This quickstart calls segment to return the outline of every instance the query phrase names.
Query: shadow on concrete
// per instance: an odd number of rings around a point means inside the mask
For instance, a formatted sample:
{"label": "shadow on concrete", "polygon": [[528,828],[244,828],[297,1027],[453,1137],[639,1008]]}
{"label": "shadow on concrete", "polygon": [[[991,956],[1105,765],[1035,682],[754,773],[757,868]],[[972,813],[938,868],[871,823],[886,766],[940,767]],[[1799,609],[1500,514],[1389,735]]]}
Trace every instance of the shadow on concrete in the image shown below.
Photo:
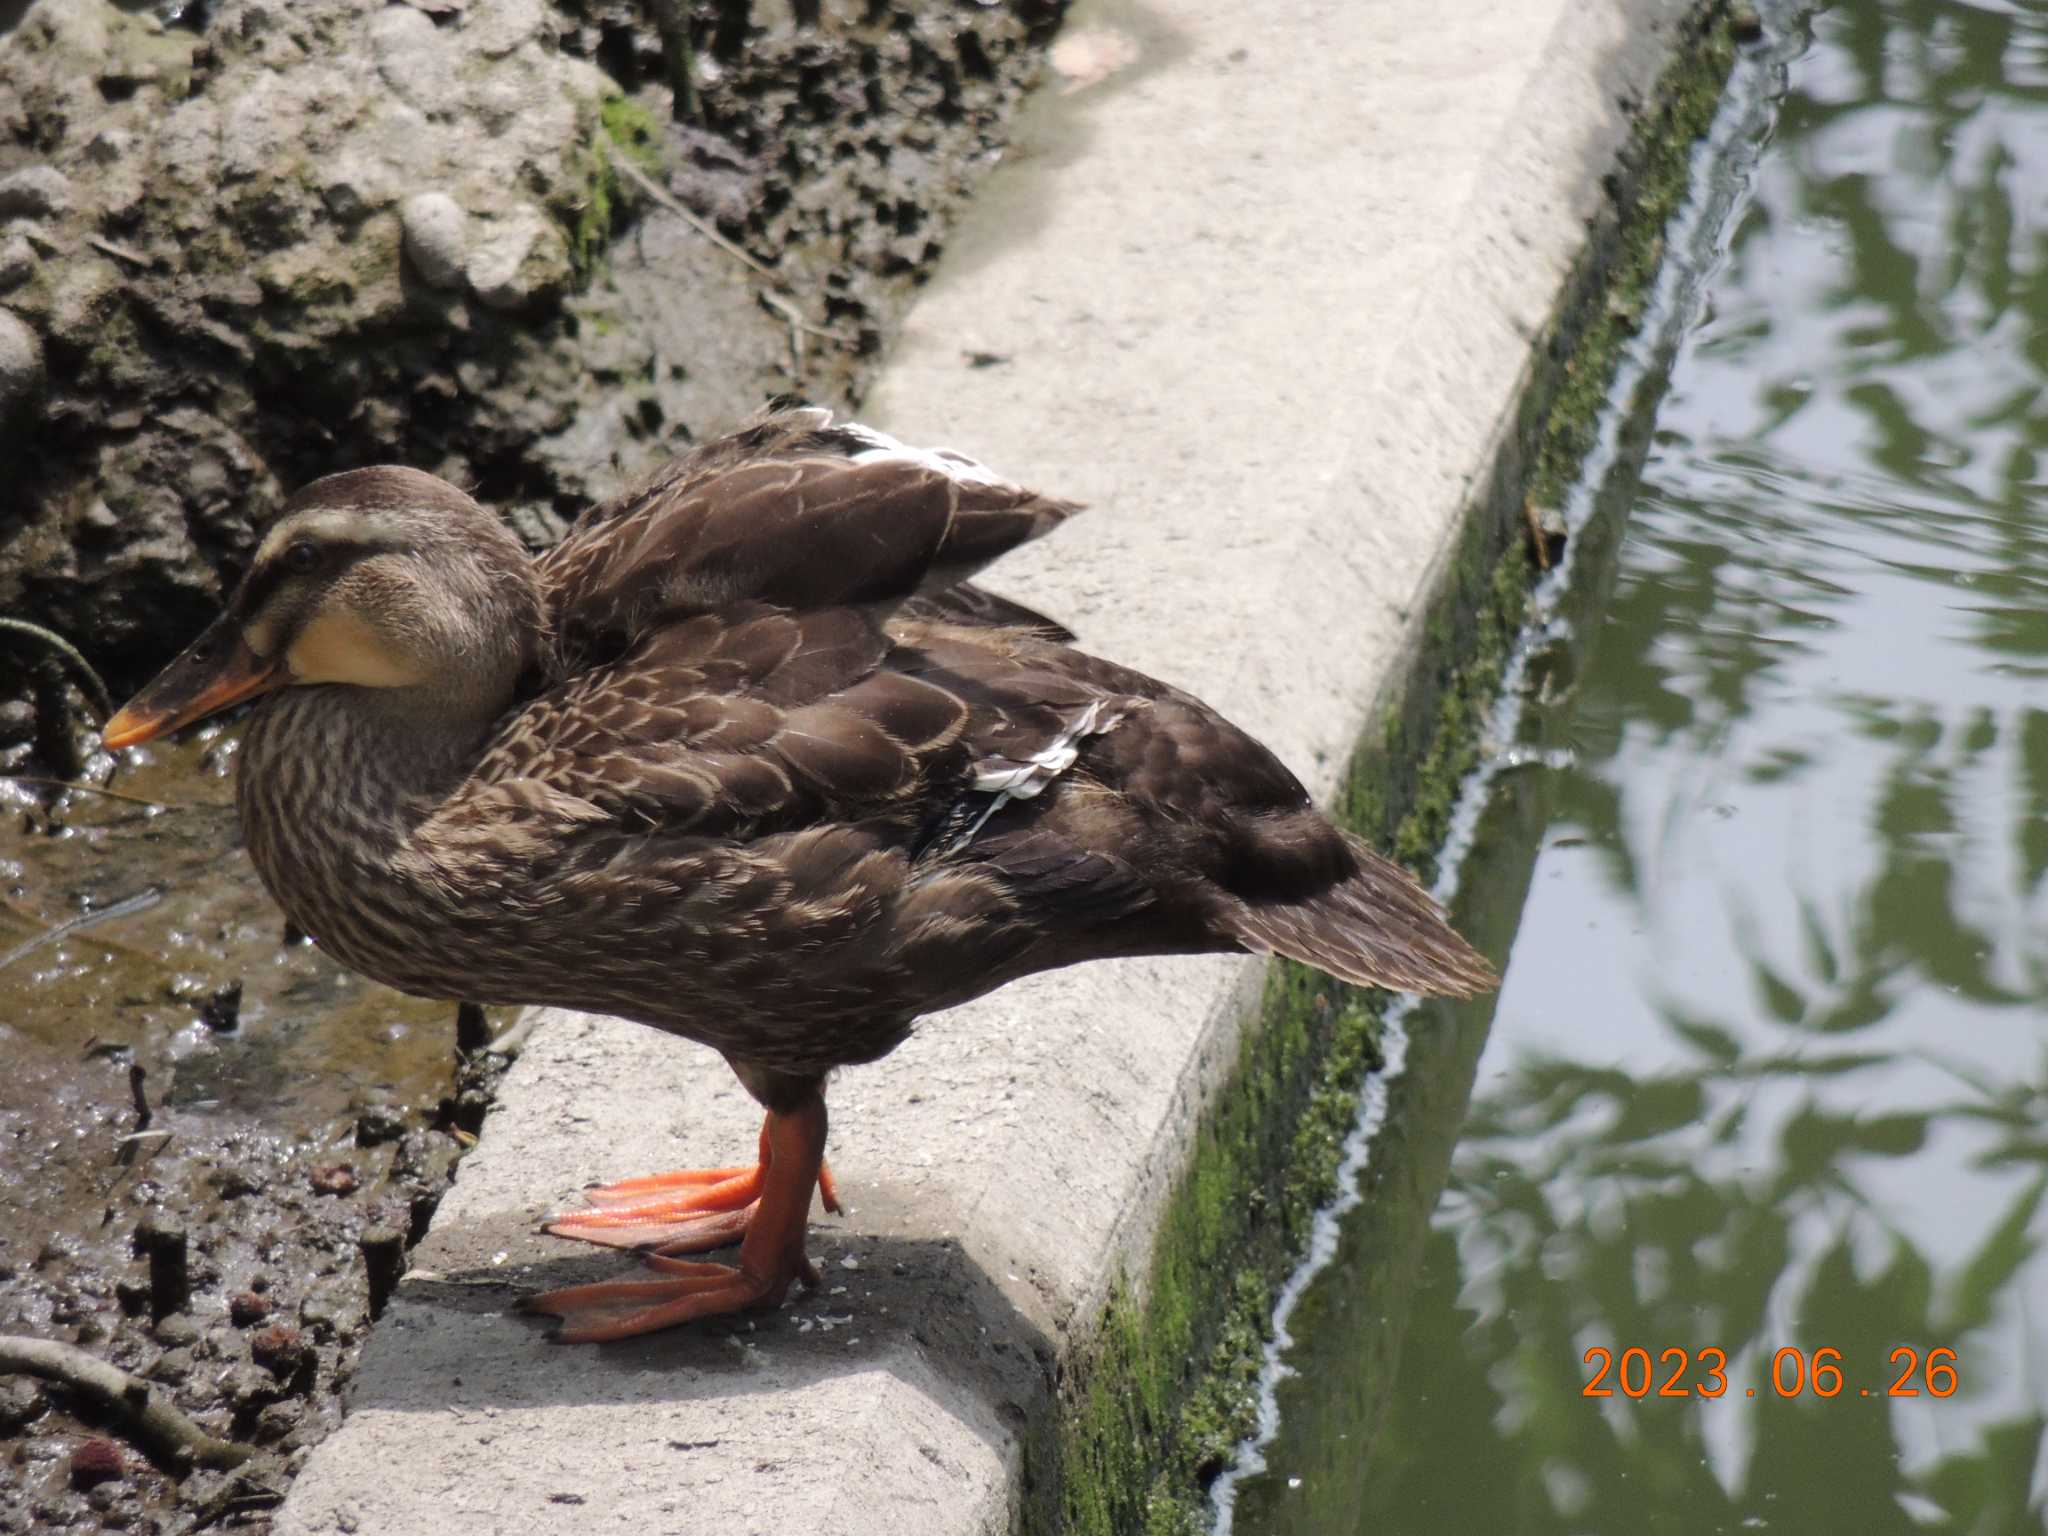
{"label": "shadow on concrete", "polygon": [[818,1226],[812,1230],[811,1255],[823,1278],[815,1292],[793,1291],[782,1308],[705,1321],[607,1345],[557,1345],[552,1320],[517,1312],[518,1299],[534,1291],[638,1274],[630,1255],[590,1247],[536,1263],[475,1266],[406,1281],[367,1344],[349,1411],[434,1412],[450,1408],[510,1409],[727,1400],[754,1393],[786,1394],[834,1377],[901,1366],[908,1357],[983,1414],[962,1416],[999,1457],[1009,1458],[1031,1434],[1034,1413],[1050,1428],[1057,1376],[1053,1342],[954,1240],[875,1236]]}

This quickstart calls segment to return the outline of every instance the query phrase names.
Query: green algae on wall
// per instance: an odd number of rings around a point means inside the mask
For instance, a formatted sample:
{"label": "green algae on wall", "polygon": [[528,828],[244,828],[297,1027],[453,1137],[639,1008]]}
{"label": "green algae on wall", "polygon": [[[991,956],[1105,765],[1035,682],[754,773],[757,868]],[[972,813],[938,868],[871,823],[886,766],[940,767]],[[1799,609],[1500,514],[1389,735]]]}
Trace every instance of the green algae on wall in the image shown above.
{"label": "green algae on wall", "polygon": [[[1143,1285],[1122,1278],[1063,1384],[1058,1419],[1026,1442],[1022,1526],[1112,1536],[1197,1532],[1208,1522],[1203,1491],[1253,1426],[1256,1383],[1276,1288],[1301,1255],[1315,1210],[1330,1198],[1363,1078],[1378,1067],[1382,999],[1284,961],[1272,967],[1259,1016],[1245,1029],[1229,1082],[1203,1114],[1189,1166],[1164,1213]],[[1534,570],[1522,542],[1523,506],[1555,504],[1588,448],[1616,366],[1663,253],[1662,229],[1688,189],[1691,148],[1709,127],[1734,55],[1725,4],[1710,0],[1695,12],[1633,130],[1611,187],[1614,202],[1595,223],[1546,333],[1536,342],[1514,428],[1483,491],[1469,509],[1459,548],[1428,616],[1418,650],[1350,764],[1337,811],[1342,821],[1426,875],[1432,870],[1520,623]]]}
{"label": "green algae on wall", "polygon": [[623,155],[646,174],[659,178],[664,169],[660,153],[661,131],[650,109],[622,94],[608,94],[601,99],[584,157],[584,176],[580,194],[561,217],[577,287],[586,287],[594,277],[613,236],[616,218],[627,191],[612,156]]}

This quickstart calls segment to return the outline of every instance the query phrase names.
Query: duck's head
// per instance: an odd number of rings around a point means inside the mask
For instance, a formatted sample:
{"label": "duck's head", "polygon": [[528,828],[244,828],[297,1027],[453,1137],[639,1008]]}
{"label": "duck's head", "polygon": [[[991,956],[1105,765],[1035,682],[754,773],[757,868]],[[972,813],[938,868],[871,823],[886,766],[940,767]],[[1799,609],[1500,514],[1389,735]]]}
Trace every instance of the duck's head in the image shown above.
{"label": "duck's head", "polygon": [[292,686],[337,686],[371,690],[364,699],[423,708],[443,719],[491,720],[506,706],[538,643],[542,609],[531,564],[522,546],[493,514],[447,482],[414,469],[386,466],[333,475],[314,482],[294,496],[264,538],[225,612],[107,724],[102,736],[109,749],[138,744],[266,692]]}

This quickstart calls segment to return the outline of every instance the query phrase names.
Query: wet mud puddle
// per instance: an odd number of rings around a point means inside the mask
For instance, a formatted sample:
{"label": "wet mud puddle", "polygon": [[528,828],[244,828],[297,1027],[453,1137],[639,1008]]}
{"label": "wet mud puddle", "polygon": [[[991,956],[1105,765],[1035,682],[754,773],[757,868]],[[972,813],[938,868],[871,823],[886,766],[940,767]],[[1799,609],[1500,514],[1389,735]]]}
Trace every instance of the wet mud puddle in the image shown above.
{"label": "wet mud puddle", "polygon": [[1415,1054],[1463,1053],[1472,1102],[1403,1258],[1415,1281],[1392,1295],[1377,1278],[1404,1240],[1369,1161],[1363,1200],[1332,1233],[1335,1261],[1296,1299],[1273,1439],[1226,1514],[1237,1532],[2032,1531],[2048,1520],[2048,582],[2048,331],[2048,14],[2033,6],[1882,0],[1775,18],[1771,56],[1745,65],[1766,107],[1717,172],[1726,198],[1668,350],[1616,405],[1615,450],[1580,494],[1573,586],[1530,651],[1518,726],[1462,875],[1467,892],[1531,890],[1491,939],[1513,944],[1494,1015],[1412,1024],[1409,1077],[1392,1089],[1389,1161],[1398,1171],[1431,1078]]}
{"label": "wet mud puddle", "polygon": [[[132,752],[106,795],[0,780],[0,1334],[67,1340],[153,1383],[215,1431],[257,1445],[264,1454],[239,1472],[197,1472],[180,1487],[116,1433],[113,1476],[77,1462],[82,1445],[113,1426],[73,1414],[71,1396],[22,1376],[0,1378],[0,1532],[131,1523],[167,1508],[246,1520],[275,1502],[300,1452],[330,1428],[369,1306],[363,1234],[412,1234],[425,1223],[483,1103],[455,1104],[454,1010],[360,981],[287,930],[238,844],[232,782],[233,729],[212,728],[183,743]],[[161,1295],[144,1249],[149,1228],[170,1234],[184,1250],[185,1295]]]}

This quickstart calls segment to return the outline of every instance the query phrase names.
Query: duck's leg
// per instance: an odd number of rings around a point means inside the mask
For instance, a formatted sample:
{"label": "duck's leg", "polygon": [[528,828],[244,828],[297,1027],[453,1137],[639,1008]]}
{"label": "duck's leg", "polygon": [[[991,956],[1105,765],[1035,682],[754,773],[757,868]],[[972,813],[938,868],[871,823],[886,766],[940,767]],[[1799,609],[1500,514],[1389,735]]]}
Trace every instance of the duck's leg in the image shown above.
{"label": "duck's leg", "polygon": [[[587,1208],[548,1218],[544,1231],[612,1247],[643,1249],[664,1254],[699,1252],[741,1240],[763,1195],[770,1158],[770,1135],[775,1116],[772,1110],[764,1120],[755,1165],[679,1170],[616,1182],[586,1191]],[[840,1207],[829,1167],[821,1161],[816,1183],[826,1211],[837,1214]]]}
{"label": "duck's leg", "polygon": [[609,1282],[558,1289],[524,1299],[523,1309],[562,1318],[561,1342],[602,1342],[648,1332],[707,1316],[779,1303],[794,1280],[816,1285],[818,1276],[805,1255],[804,1242],[812,1189],[820,1184],[827,1122],[822,1092],[813,1092],[807,1100],[790,1109],[770,1110],[764,1129],[758,1196],[750,1205],[737,1267],[648,1255],[646,1265],[662,1278]]}

